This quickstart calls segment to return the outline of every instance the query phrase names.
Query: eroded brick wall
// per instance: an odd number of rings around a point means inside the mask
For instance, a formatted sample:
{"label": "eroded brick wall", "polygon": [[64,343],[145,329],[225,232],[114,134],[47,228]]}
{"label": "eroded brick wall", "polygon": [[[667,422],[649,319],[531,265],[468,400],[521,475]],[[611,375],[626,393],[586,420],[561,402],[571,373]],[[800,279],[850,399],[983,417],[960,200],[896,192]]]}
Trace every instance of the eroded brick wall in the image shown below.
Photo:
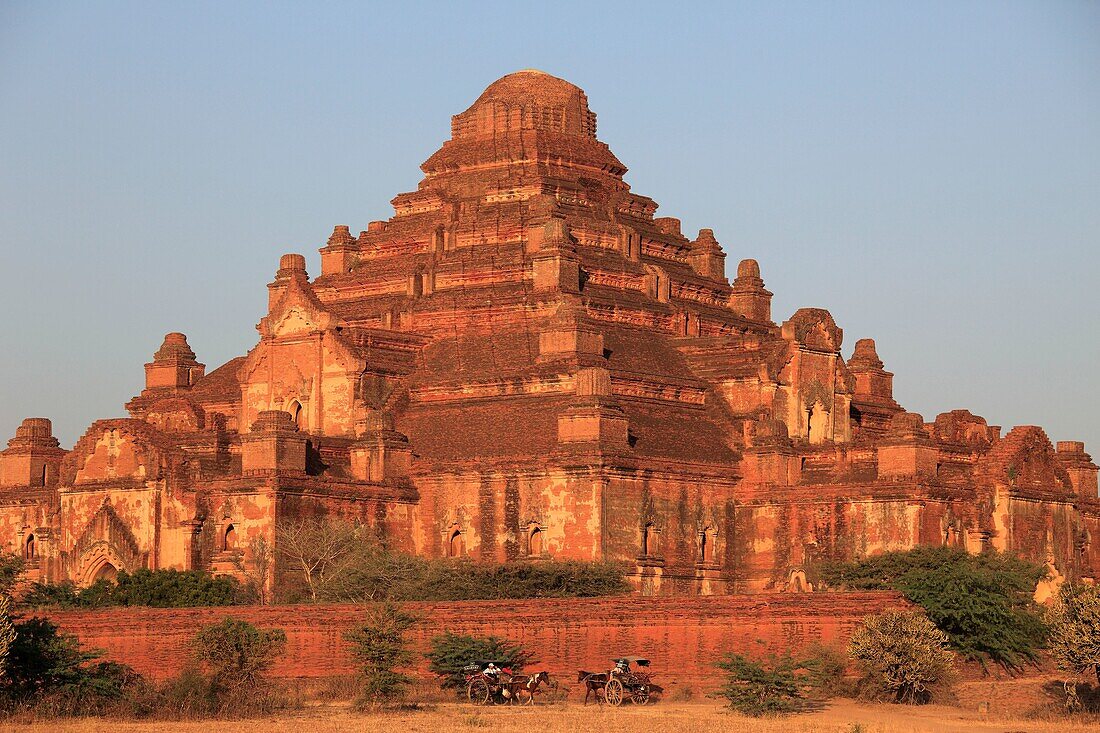
{"label": "eroded brick wall", "polygon": [[[415,645],[422,651],[432,636],[445,630],[474,635],[497,635],[523,644],[541,661],[537,666],[572,684],[577,669],[606,669],[613,655],[650,656],[656,677],[671,688],[687,684],[697,691],[715,687],[713,662],[729,650],[757,655],[769,652],[795,651],[814,641],[842,645],[863,616],[907,605],[896,593],[869,593],[768,594],[713,597],[643,597],[405,604],[423,620],[415,632]],[[159,680],[175,673],[189,661],[189,641],[201,626],[219,621],[224,616],[243,618],[261,627],[285,629],[288,639],[286,654],[279,661],[273,673],[284,678],[342,675],[354,672],[342,633],[362,618],[363,606],[343,605],[168,609],[124,608],[93,612],[56,612],[49,615],[66,630],[77,635],[85,646],[103,649],[110,658],[130,665],[143,674]]]}

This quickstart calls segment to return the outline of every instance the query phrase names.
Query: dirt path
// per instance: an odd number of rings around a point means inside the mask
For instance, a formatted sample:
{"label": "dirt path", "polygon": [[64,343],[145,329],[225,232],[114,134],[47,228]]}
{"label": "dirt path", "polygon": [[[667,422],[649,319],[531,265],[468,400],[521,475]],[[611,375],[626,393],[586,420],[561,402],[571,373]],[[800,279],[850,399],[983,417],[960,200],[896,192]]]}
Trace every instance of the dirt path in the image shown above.
{"label": "dirt path", "polygon": [[839,701],[818,712],[785,718],[757,720],[733,714],[712,703],[660,704],[644,708],[626,707],[618,709],[572,704],[543,705],[530,708],[496,708],[480,709],[458,704],[440,704],[423,711],[376,714],[358,714],[341,707],[325,706],[273,718],[236,721],[136,722],[92,719],[23,725],[0,722],[0,733],[181,733],[308,733],[341,733],[345,731],[367,731],[381,733],[434,733],[483,729],[491,733],[909,733],[1069,733],[1100,732],[1100,724],[1075,723],[988,717],[964,709],[942,706],[908,707]]}

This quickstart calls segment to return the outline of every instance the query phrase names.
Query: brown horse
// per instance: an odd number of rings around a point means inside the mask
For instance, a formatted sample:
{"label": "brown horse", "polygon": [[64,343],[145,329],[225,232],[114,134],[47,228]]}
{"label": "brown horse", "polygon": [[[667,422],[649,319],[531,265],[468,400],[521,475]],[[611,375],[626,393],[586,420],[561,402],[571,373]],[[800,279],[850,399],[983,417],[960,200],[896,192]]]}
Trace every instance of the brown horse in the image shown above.
{"label": "brown horse", "polygon": [[608,678],[607,672],[591,672],[582,670],[578,672],[578,682],[584,682],[586,690],[584,704],[586,707],[590,695],[594,697],[597,704],[602,704],[601,694],[604,693]]}
{"label": "brown horse", "polygon": [[[541,671],[533,675],[513,677],[510,686],[513,695],[512,699],[516,704],[529,705],[533,704],[534,695],[544,683],[551,688],[557,687],[546,671]],[[525,694],[525,698],[520,696]]]}

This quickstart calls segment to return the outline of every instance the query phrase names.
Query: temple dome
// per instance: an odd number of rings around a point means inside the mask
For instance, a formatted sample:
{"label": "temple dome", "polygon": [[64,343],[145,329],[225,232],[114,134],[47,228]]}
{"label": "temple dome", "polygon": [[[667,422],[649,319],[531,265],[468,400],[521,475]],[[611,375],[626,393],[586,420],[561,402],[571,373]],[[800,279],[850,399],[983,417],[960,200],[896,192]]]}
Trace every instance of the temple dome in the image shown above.
{"label": "temple dome", "polygon": [[596,138],[596,115],[588,108],[588,100],[583,90],[567,81],[538,70],[526,69],[509,74],[490,84],[472,105],[464,112],[452,118],[452,135],[454,139],[484,136],[522,130],[546,130],[567,134]]}

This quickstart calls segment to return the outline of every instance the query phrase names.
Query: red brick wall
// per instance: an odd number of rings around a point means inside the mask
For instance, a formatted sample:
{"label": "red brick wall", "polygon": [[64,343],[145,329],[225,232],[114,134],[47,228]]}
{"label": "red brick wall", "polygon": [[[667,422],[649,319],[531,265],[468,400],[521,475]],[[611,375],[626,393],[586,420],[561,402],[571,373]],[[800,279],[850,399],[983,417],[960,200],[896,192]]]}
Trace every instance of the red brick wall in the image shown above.
{"label": "red brick wall", "polygon": [[[520,642],[541,660],[538,666],[571,683],[577,669],[607,669],[613,655],[650,656],[657,679],[671,687],[684,683],[698,690],[713,687],[713,662],[731,649],[756,655],[768,651],[794,650],[812,641],[842,645],[861,617],[907,605],[896,593],[868,593],[769,594],[710,597],[641,597],[406,604],[424,620],[416,629],[416,646],[424,650],[430,637],[445,630],[476,635],[496,635]],[[362,606],[342,605],[169,609],[126,608],[95,612],[57,612],[49,614],[64,630],[76,634],[85,646],[106,650],[106,655],[156,679],[172,675],[188,662],[190,639],[201,626],[219,621],[223,616],[241,617],[259,626],[284,628],[288,638],[287,650],[274,671],[280,677],[313,677],[348,674],[354,671],[341,634],[361,617]]]}

